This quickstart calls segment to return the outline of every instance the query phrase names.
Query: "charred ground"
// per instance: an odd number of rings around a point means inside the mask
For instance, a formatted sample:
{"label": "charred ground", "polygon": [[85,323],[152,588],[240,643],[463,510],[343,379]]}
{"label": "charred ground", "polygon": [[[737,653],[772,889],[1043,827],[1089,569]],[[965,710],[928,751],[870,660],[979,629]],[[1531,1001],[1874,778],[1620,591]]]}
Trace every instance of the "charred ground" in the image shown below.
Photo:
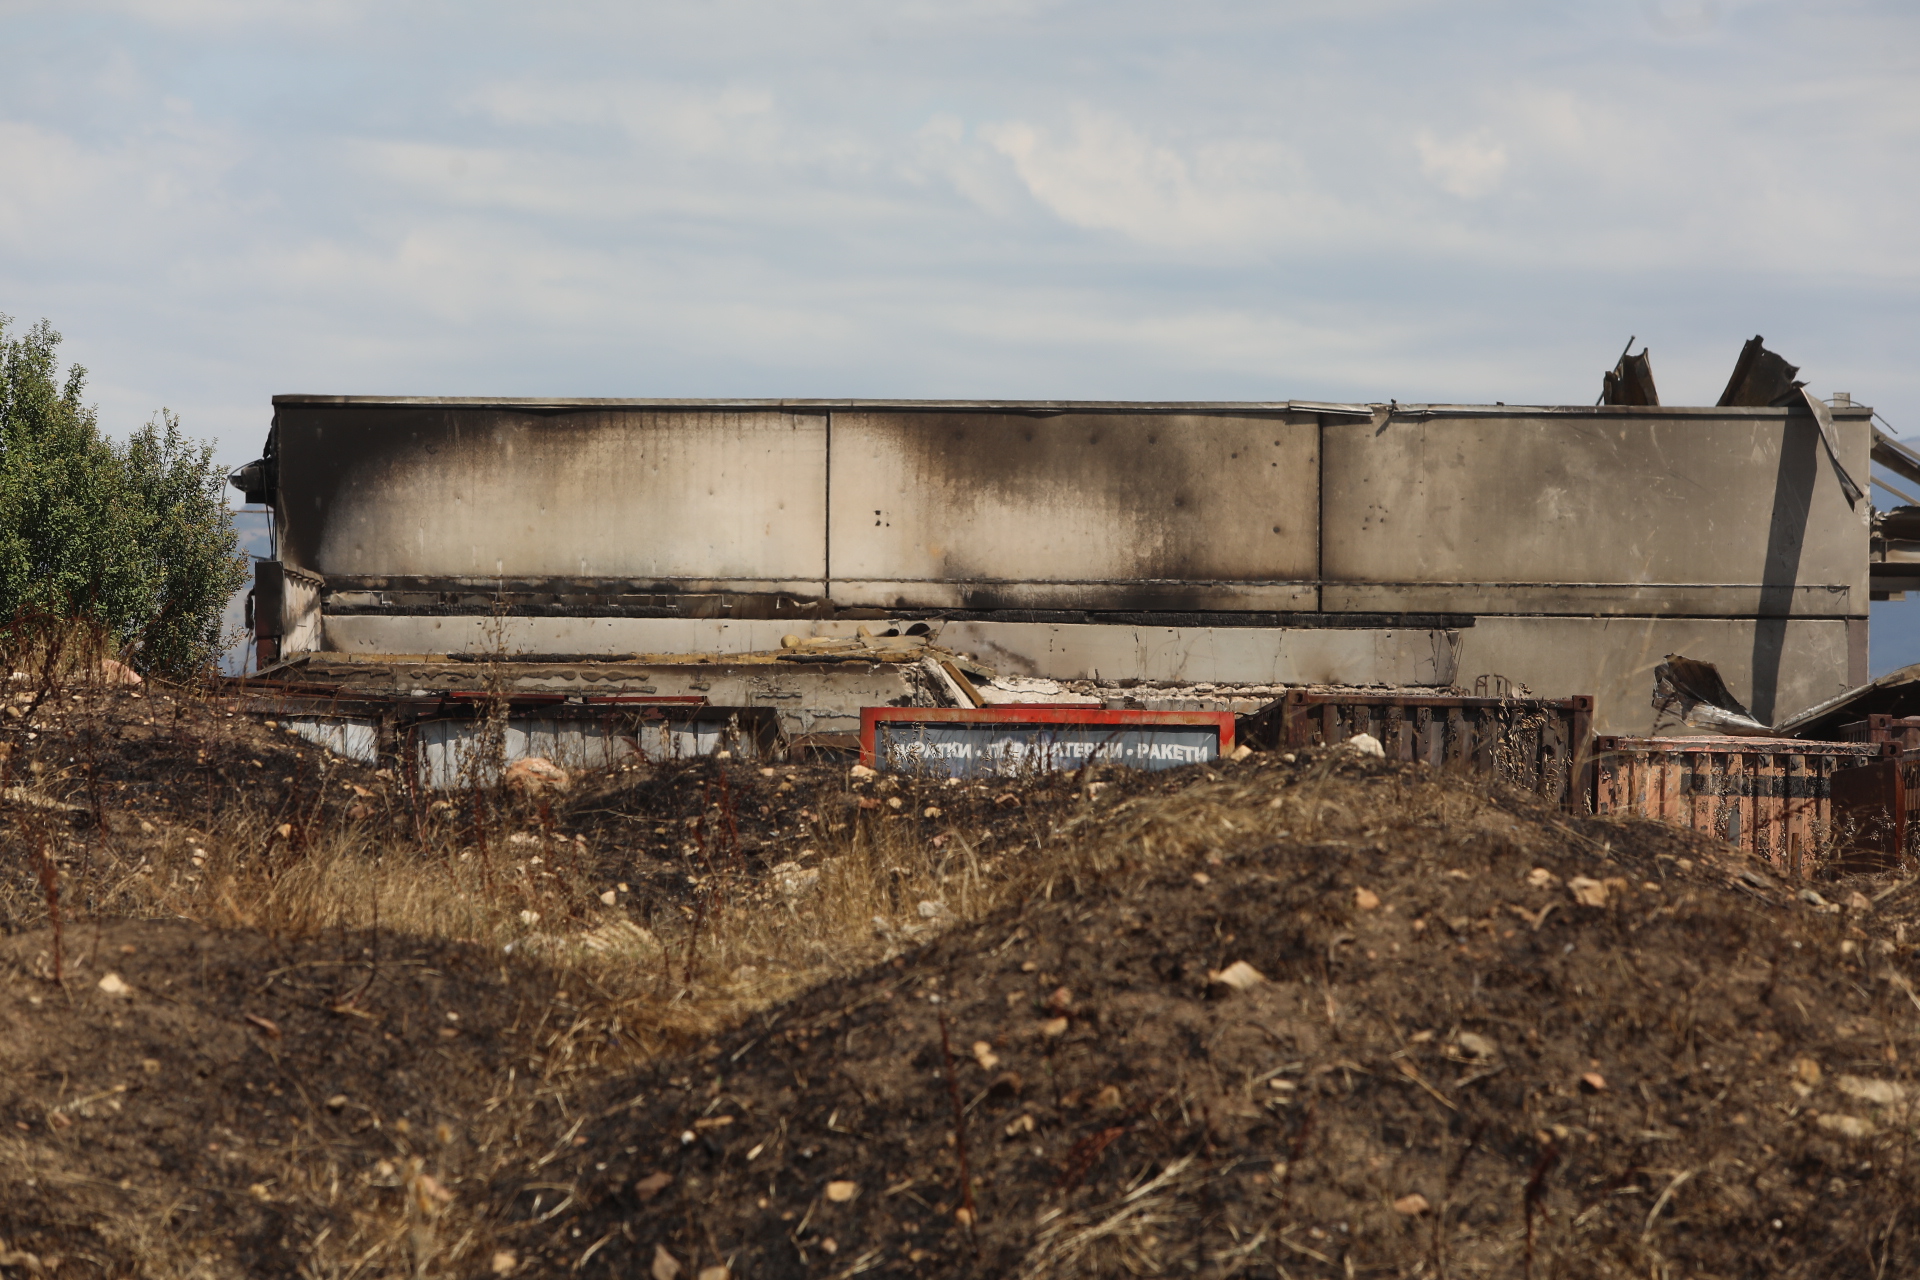
{"label": "charred ground", "polygon": [[[1647,824],[1578,819],[1468,780],[1334,756],[979,788],[850,778],[844,767],[710,762],[589,777],[562,797],[422,797],[188,691],[80,689],[8,718],[0,1007],[0,1274],[32,1264],[55,1275],[687,1275],[1220,1275],[1897,1276],[1920,1264],[1912,1117],[1920,1008],[1909,979],[1920,895],[1901,877],[1817,885],[1820,904],[1697,838]],[[57,947],[48,917],[48,878],[64,911]]]}

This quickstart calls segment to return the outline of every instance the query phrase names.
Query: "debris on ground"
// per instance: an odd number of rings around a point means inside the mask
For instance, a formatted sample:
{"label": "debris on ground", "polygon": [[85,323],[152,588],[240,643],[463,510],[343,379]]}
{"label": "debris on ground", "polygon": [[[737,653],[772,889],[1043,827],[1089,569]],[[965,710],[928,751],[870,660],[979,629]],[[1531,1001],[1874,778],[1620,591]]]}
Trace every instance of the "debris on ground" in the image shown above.
{"label": "debris on ground", "polygon": [[1642,820],[1575,816],[1480,778],[1333,748],[1275,752],[1150,775],[1114,770],[954,784],[844,767],[707,760],[585,773],[563,794],[421,794],[191,692],[151,684],[40,702],[3,722],[10,776],[63,808],[0,803],[14,857],[0,874],[0,1266],[55,1275],[1108,1276],[1119,1274],[1888,1277],[1920,1268],[1910,1108],[1920,1096],[1919,879],[1903,871],[1793,883],[1710,838]]}

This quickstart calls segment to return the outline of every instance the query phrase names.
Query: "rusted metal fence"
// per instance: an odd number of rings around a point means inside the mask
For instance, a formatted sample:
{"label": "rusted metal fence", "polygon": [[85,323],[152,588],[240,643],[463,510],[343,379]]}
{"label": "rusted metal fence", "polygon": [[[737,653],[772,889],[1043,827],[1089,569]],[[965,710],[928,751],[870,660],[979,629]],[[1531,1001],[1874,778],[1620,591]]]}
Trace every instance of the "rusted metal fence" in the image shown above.
{"label": "rusted metal fence", "polygon": [[1920,804],[1920,753],[1895,754],[1897,748],[1883,747],[1889,754],[1834,773],[1831,787],[1834,816],[1834,862],[1847,871],[1874,871],[1894,868],[1914,854],[1910,816]]}
{"label": "rusted metal fence", "polygon": [[[1870,779],[1862,767],[1879,761],[1886,747],[1872,742],[1813,742],[1794,739],[1700,736],[1692,737],[1602,737],[1596,740],[1594,808],[1599,813],[1637,814],[1715,836],[1769,861],[1785,875],[1808,876],[1822,862],[1844,856],[1852,837],[1846,823],[1836,823],[1835,790],[1846,800]],[[1863,790],[1859,802],[1868,807],[1874,802]]]}
{"label": "rusted metal fence", "polygon": [[1897,717],[1885,714],[1874,714],[1862,720],[1842,725],[1836,732],[1838,740],[1856,742],[1891,743],[1903,751],[1920,750],[1920,717]]}
{"label": "rusted metal fence", "polygon": [[1273,750],[1336,744],[1363,733],[1378,739],[1388,759],[1427,762],[1430,766],[1487,772],[1570,808],[1585,809],[1591,789],[1593,698],[1585,695],[1560,700],[1480,697],[1370,690],[1291,690],[1278,701],[1241,721],[1239,737],[1248,744]]}

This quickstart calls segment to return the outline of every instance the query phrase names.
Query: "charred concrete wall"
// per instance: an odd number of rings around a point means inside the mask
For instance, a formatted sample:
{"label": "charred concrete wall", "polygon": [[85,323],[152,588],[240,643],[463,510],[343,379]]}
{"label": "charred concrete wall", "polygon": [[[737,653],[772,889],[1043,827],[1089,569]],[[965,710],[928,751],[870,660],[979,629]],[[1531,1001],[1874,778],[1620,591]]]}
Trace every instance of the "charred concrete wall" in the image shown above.
{"label": "charred concrete wall", "polygon": [[628,595],[734,592],[822,595],[826,570],[827,414],[775,410],[563,409],[306,402],[276,402],[276,450],[280,559],[326,578],[331,593],[350,592],[376,581],[402,593],[438,595],[460,584],[537,583],[560,591],[588,582]]}
{"label": "charred concrete wall", "polygon": [[[1803,409],[1663,408],[1535,409],[1498,407],[1453,410],[1369,423],[1335,420],[1324,426],[1322,608],[1518,615],[1622,615],[1704,617],[1853,617],[1866,615],[1869,535],[1866,506],[1850,507],[1823,454],[1813,416]],[[1836,413],[1842,456],[1852,474],[1866,474],[1870,432],[1867,412]]]}
{"label": "charred concrete wall", "polygon": [[836,604],[885,608],[1206,611],[1316,610],[1319,569],[1320,428],[1312,414],[1253,415],[1224,412],[908,412],[874,409],[832,415],[831,592]]}
{"label": "charred concrete wall", "polygon": [[[1869,537],[1865,507],[1848,507],[1806,408],[1409,406],[1373,409],[1292,404],[1102,404],[513,402],[277,397],[272,467],[281,561],[322,581],[320,646],[364,652],[441,652],[486,646],[584,653],[728,653],[776,646],[780,633],[850,630],[849,616],[930,621],[1018,672],[1064,678],[1452,683],[1500,674],[1548,697],[1598,694],[1601,732],[1644,732],[1652,667],[1669,651],[1712,659],[1763,719],[1834,694],[1865,675]],[[1838,455],[1856,475],[1868,470],[1869,409],[1834,410]]]}

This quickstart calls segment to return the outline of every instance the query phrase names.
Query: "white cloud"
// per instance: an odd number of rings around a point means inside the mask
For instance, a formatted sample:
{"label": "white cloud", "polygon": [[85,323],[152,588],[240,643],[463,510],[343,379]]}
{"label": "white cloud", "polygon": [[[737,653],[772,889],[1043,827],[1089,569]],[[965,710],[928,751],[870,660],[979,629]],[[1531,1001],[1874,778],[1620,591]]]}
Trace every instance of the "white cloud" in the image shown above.
{"label": "white cloud", "polygon": [[625,80],[573,83],[514,80],[491,85],[470,95],[462,105],[496,123],[517,126],[613,126],[637,142],[664,145],[689,154],[735,153],[744,149],[765,152],[778,143],[780,136],[773,92],[763,86],[734,84],[717,87],[629,78]]}
{"label": "white cloud", "polygon": [[1874,0],[1825,15],[1728,2],[1703,26],[1693,0],[1646,0],[1609,14],[1506,3],[1288,4],[1211,0],[1179,10],[1127,0],[977,0],[970,4],[725,0],[694,6],[294,3],[128,0],[120,5],[11,7],[0,75],[0,312],[53,318],[127,426],[167,402],[198,428],[233,432],[232,460],[251,458],[274,389],[646,393],[1478,396],[1581,399],[1629,331],[1654,344],[1664,387],[1717,383],[1740,338],[1762,331],[1810,368],[1828,368],[1901,422],[1899,395],[1920,396],[1899,335],[1913,331],[1920,249],[1907,227],[1920,167],[1920,15]]}
{"label": "white cloud", "polygon": [[1498,186],[1509,161],[1505,147],[1482,135],[1443,140],[1423,128],[1414,138],[1422,172],[1450,194],[1466,199],[1473,199],[1489,194]]}
{"label": "white cloud", "polygon": [[59,7],[121,16],[162,27],[229,32],[240,27],[277,27],[304,30],[341,26],[368,13],[376,7],[368,0],[80,0],[62,0],[58,6],[48,3],[28,7]]}
{"label": "white cloud", "polygon": [[1077,103],[1068,112],[1065,128],[1055,131],[1022,120],[989,124],[979,129],[979,137],[1008,160],[1034,199],[1060,219],[1076,227],[1118,233],[1147,245],[1175,248],[1267,248],[1327,231],[1342,215],[1333,201],[1311,188],[1301,167],[1285,146],[1272,137],[1215,137],[1186,150],[1155,139],[1118,117]]}

